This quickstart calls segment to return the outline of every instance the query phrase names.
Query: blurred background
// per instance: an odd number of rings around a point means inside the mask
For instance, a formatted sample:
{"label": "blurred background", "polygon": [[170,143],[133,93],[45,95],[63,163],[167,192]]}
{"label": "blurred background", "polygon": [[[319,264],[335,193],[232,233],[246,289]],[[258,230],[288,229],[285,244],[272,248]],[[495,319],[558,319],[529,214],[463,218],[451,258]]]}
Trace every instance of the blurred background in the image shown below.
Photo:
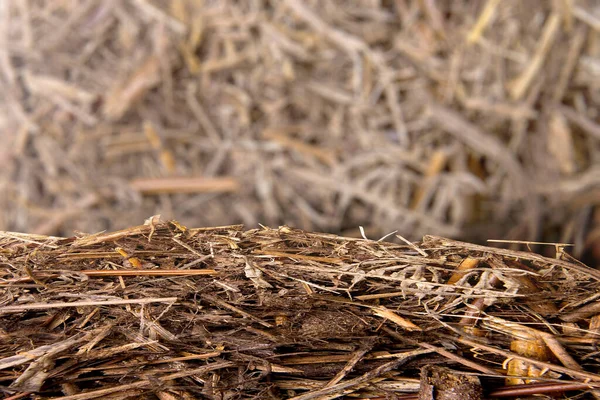
{"label": "blurred background", "polygon": [[69,236],[78,231],[89,233],[138,225],[154,213],[192,227],[244,223],[248,228],[286,224],[305,229],[356,236],[360,225],[373,240],[394,231],[412,240],[429,233],[483,243],[487,239],[514,239],[575,243],[575,255],[588,260],[600,259],[600,2],[580,0],[488,0],[484,1],[400,0],[217,0],[0,0],[0,230]]}

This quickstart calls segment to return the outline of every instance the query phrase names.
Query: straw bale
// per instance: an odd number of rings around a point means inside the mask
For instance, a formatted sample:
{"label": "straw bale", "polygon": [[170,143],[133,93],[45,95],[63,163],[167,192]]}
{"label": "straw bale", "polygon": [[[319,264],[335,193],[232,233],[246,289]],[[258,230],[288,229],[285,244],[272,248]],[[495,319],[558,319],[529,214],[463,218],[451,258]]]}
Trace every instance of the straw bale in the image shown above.
{"label": "straw bale", "polygon": [[457,393],[468,393],[469,399],[488,397],[516,397],[537,394],[562,394],[567,398],[600,394],[600,360],[597,352],[600,272],[577,263],[565,251],[550,259],[534,253],[487,247],[428,235],[419,242],[391,242],[349,238],[285,227],[244,230],[240,225],[190,229],[174,221],[163,222],[154,216],[141,225],[114,232],[62,237],[0,232],[0,390],[11,399],[30,397],[73,399],[114,398],[179,399],[329,399],[347,397],[374,399],[454,399]]}

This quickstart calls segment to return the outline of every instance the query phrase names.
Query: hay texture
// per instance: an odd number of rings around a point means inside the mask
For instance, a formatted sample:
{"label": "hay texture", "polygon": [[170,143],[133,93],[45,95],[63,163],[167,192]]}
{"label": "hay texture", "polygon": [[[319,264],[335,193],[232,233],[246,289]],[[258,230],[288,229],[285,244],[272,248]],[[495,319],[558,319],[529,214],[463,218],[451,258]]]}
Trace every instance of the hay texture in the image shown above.
{"label": "hay texture", "polygon": [[74,230],[93,232],[126,228],[155,213],[196,227],[243,223],[247,226],[287,224],[305,229],[356,235],[359,224],[373,237],[397,230],[413,240],[430,233],[473,241],[482,237],[576,243],[578,255],[597,243],[600,126],[598,122],[599,96],[600,13],[597,1],[558,1],[314,0],[256,1],[60,0],[2,0],[0,6],[0,127],[2,131],[0,229],[69,237]]}
{"label": "hay texture", "polygon": [[600,394],[600,357],[597,350],[600,334],[598,297],[600,273],[575,261],[556,244],[556,258],[547,258],[534,253],[491,248],[428,235],[416,244],[394,236],[397,243],[340,237],[284,227],[243,230],[241,226],[189,229],[176,222],[162,222],[153,216],[146,224],[114,232],[65,238],[0,232],[0,387],[6,398],[117,399],[326,399],[343,398],[372,399],[477,399],[492,397],[522,397],[535,394],[578,398]]}

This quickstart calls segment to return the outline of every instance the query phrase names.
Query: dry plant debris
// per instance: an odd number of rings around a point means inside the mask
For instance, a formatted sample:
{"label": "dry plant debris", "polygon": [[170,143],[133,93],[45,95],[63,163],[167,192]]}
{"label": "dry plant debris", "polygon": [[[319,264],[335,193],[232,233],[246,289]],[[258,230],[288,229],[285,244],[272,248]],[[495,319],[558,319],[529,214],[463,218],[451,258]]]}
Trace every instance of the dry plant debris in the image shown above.
{"label": "dry plant debris", "polygon": [[376,241],[309,232],[287,227],[244,230],[241,226],[189,229],[174,221],[162,222],[155,216],[142,225],[119,231],[66,238],[5,232],[0,232],[0,388],[7,398],[116,399],[332,399],[337,398],[380,399],[455,399],[458,392],[470,399],[560,394],[565,398],[600,395],[600,312],[599,299],[600,272],[582,265],[558,248],[556,259],[533,253],[486,247],[429,235],[418,243]]}
{"label": "dry plant debris", "polygon": [[412,240],[429,233],[473,240],[497,238],[575,243],[578,254],[597,243],[600,214],[598,210],[600,118],[600,8],[595,0],[461,1],[411,0],[379,1],[353,0],[216,1],[160,0],[4,0],[0,2],[0,126],[2,132],[0,229],[54,235],[121,229],[157,213],[198,227],[242,223],[247,226],[288,224],[310,230],[351,233],[362,224],[371,237],[396,230]]}

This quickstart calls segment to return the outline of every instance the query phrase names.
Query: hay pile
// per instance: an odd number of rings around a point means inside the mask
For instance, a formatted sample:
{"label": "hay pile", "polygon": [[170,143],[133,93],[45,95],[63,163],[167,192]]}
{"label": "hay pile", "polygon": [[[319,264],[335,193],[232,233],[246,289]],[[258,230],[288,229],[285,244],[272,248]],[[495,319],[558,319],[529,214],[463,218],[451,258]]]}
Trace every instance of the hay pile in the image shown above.
{"label": "hay pile", "polygon": [[600,356],[597,350],[600,333],[598,297],[600,273],[575,262],[558,246],[556,260],[531,253],[491,248],[430,236],[417,243],[375,241],[312,233],[286,227],[242,230],[241,226],[189,229],[177,223],[151,218],[143,225],[115,232],[64,238],[1,232],[0,237],[0,388],[8,398],[117,399],[129,398],[164,399],[330,399],[343,397],[365,399],[480,399],[484,397],[521,397],[534,394],[558,394],[570,398],[600,394]]}
{"label": "hay pile", "polygon": [[353,234],[360,224],[373,237],[395,230],[412,239],[428,233],[474,240],[497,237],[577,243],[577,252],[593,245],[598,192],[599,96],[600,12],[595,1],[463,1],[407,0],[385,1],[186,1],[132,0],[40,1],[2,0],[0,7],[0,128],[3,134],[0,229],[44,234],[70,236],[74,230],[93,232],[125,228],[157,212],[196,227],[239,223],[298,226],[305,229]]}

